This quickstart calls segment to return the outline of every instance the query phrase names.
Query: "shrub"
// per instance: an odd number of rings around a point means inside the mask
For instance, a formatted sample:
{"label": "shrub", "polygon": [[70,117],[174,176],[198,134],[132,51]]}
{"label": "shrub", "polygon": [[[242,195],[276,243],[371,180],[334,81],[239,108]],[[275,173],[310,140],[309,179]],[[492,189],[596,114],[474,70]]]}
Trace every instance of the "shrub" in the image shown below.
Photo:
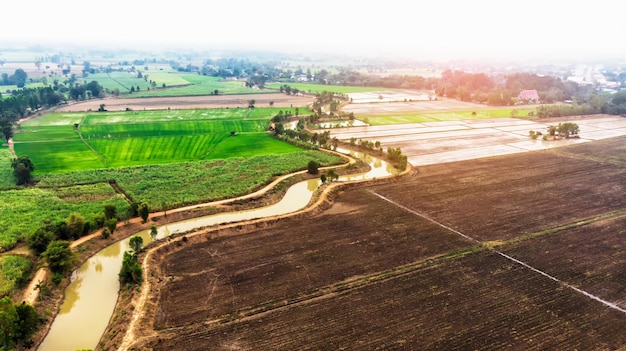
{"label": "shrub", "polygon": [[108,227],[106,227],[102,229],[101,235],[103,239],[108,239],[110,237],[111,233],[111,232]]}

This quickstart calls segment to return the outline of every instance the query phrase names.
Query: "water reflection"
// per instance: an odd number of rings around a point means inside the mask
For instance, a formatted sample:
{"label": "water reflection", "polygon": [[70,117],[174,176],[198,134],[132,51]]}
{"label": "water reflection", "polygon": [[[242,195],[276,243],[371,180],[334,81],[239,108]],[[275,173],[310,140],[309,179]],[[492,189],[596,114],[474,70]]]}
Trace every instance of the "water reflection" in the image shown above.
{"label": "water reflection", "polygon": [[[113,313],[119,290],[118,274],[120,270],[124,251],[128,250],[130,237],[105,248],[92,257],[72,274],[72,283],[67,287],[65,298],[60,311],[54,321],[48,334],[38,350],[43,351],[95,349]],[[278,203],[259,208],[235,212],[224,213],[177,222],[157,227],[157,241],[175,233],[185,232],[197,228],[285,214],[303,209],[309,202],[320,184],[320,179],[311,179],[294,184],[287,191],[285,195]],[[385,162],[362,153],[350,152],[351,156],[361,159],[369,163],[371,167],[369,172],[353,175],[340,177],[339,181],[374,179],[396,174],[396,170]],[[144,239],[144,246],[152,241],[148,230],[137,233]]]}

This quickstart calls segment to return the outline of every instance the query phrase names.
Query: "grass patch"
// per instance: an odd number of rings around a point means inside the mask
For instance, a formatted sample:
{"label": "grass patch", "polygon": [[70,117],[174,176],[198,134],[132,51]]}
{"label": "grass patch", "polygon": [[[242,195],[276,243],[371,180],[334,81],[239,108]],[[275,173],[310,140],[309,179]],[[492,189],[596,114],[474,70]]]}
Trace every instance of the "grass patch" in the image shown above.
{"label": "grass patch", "polygon": [[18,132],[15,133],[13,139],[15,143],[51,141],[74,140],[79,140],[80,137],[77,131],[70,126],[39,126],[31,127],[21,127]]}
{"label": "grass patch", "polygon": [[11,166],[11,161],[13,157],[8,147],[9,146],[0,146],[0,189],[11,189],[16,187],[15,182],[15,178],[13,174],[13,169]]}
{"label": "grass patch", "polygon": [[21,256],[9,255],[0,256],[0,296],[4,296],[9,294],[26,282],[32,269],[32,262],[27,258]]}
{"label": "grass patch", "polygon": [[128,208],[128,204],[122,196],[115,193],[108,183],[79,185],[63,189],[55,189],[29,188],[17,190],[7,190],[2,193],[3,201],[0,205],[0,226],[4,229],[0,236],[0,252],[14,246],[18,240],[24,240],[46,221],[56,222],[65,219],[72,212],[77,212],[83,215],[87,221],[97,213],[102,213],[105,204],[115,204],[120,214]]}
{"label": "grass patch", "polygon": [[35,167],[34,175],[49,173],[66,172],[94,169],[106,167],[104,163],[85,143],[80,140],[75,140],[71,141],[56,141],[44,142],[16,143],[14,146],[16,153],[21,156],[28,156],[32,161]]}

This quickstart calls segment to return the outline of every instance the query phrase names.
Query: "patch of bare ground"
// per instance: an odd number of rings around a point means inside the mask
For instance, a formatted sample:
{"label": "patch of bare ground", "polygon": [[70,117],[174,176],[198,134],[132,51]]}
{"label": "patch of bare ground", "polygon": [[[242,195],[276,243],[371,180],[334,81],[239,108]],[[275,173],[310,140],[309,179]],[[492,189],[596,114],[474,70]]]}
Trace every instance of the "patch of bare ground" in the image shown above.
{"label": "patch of bare ground", "polygon": [[103,99],[96,99],[79,102],[74,102],[56,109],[57,112],[66,112],[97,111],[101,104],[105,104],[106,111],[123,111],[128,108],[134,110],[155,110],[178,109],[213,108],[248,108],[248,100],[255,100],[255,106],[259,107],[268,106],[272,102],[274,107],[301,107],[312,103],[314,100],[314,96],[298,96],[275,93],[262,94],[223,95],[207,96],[160,97],[142,98],[133,98],[111,97]]}
{"label": "patch of bare ground", "polygon": [[620,307],[626,309],[626,253],[626,214],[585,224],[578,225],[535,238],[499,248],[502,251],[514,257],[522,258],[525,262],[551,275],[556,276],[572,285],[606,300],[611,301]]}
{"label": "patch of bare ground", "polygon": [[626,319],[622,313],[604,307],[558,284],[486,250],[456,258],[432,262],[410,272],[334,294],[306,303],[298,304],[253,318],[229,321],[224,323],[164,331],[157,336],[137,343],[136,349],[149,350],[205,350],[209,346],[215,350],[227,350],[234,346],[242,350],[335,350],[340,349],[361,350],[384,349],[439,350],[515,349],[532,350],[581,350],[616,349],[626,344],[626,335],[620,331],[626,326]]}
{"label": "patch of bare ground", "polygon": [[[505,240],[626,208],[626,166],[606,161],[621,153],[624,137],[615,140],[597,141],[598,147],[604,146],[604,156],[599,153],[595,158],[577,157],[549,151],[530,152],[517,155],[487,158],[451,163],[423,166],[416,169],[416,173],[404,187],[386,186],[376,187],[377,192],[415,211],[423,213],[472,237],[482,241]],[[570,153],[586,152],[588,146],[583,144],[561,148]]]}

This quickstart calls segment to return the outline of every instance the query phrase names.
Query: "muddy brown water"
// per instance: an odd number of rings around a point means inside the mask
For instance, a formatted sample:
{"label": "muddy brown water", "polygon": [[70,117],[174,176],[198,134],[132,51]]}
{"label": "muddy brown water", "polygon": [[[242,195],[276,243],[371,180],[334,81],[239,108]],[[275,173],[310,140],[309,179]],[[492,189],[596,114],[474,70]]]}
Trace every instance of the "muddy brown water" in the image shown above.
{"label": "muddy brown water", "polygon": [[[120,270],[124,252],[129,249],[128,238],[110,245],[93,256],[78,269],[72,273],[70,285],[66,288],[64,300],[50,330],[38,349],[40,351],[95,349],[113,313],[118,296],[119,288],[118,274]],[[318,178],[297,183],[290,187],[281,201],[273,205],[242,211],[218,214],[172,223],[158,227],[157,241],[173,234],[186,232],[198,228],[233,222],[286,214],[303,209],[310,201],[314,192],[320,185]],[[354,181],[381,178],[398,173],[392,166],[377,158],[362,153],[337,150],[370,163],[371,170],[365,173],[339,177],[339,181]],[[147,245],[152,240],[148,230],[137,233]]]}

